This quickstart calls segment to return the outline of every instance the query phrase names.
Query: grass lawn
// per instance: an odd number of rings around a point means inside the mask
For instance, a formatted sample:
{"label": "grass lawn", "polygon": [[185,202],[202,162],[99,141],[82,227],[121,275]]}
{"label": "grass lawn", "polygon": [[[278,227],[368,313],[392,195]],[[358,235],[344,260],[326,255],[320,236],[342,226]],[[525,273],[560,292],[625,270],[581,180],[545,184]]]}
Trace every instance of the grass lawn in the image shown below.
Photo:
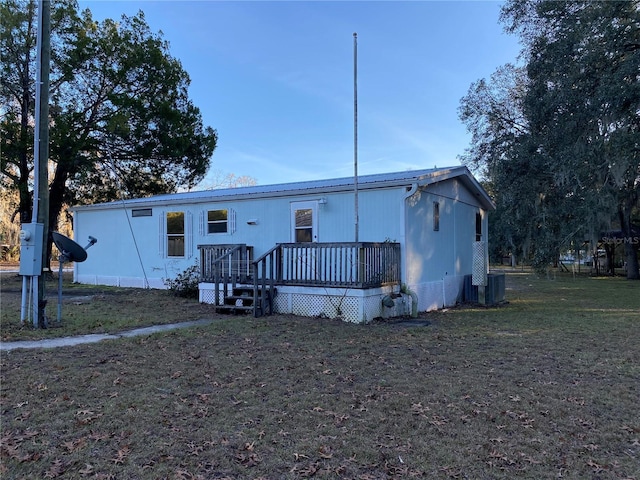
{"label": "grass lawn", "polygon": [[45,283],[47,305],[45,310],[52,328],[46,329],[32,329],[31,319],[21,325],[20,320],[22,277],[14,273],[0,272],[0,337],[2,341],[34,340],[74,335],[104,333],[114,333],[134,328],[207,318],[211,317],[213,310],[210,305],[200,304],[196,301],[173,296],[168,291],[73,284],[71,273],[64,273],[63,291],[62,320],[59,325],[57,321],[58,285],[57,273]]}
{"label": "grass lawn", "polygon": [[[507,304],[498,308],[458,308],[420,315],[431,325],[413,328],[399,323],[348,324],[333,320],[278,316],[256,319],[249,317],[221,317],[209,326],[53,350],[17,350],[1,353],[0,477],[4,479],[41,478],[90,479],[270,479],[501,478],[640,479],[640,283],[617,278],[559,277],[549,281],[521,271],[507,274]],[[63,327],[41,331],[18,327],[19,297],[5,278],[2,295],[2,338],[8,340],[108,331],[182,319],[215,318],[208,307],[161,292],[69,286],[90,300],[65,303]]]}

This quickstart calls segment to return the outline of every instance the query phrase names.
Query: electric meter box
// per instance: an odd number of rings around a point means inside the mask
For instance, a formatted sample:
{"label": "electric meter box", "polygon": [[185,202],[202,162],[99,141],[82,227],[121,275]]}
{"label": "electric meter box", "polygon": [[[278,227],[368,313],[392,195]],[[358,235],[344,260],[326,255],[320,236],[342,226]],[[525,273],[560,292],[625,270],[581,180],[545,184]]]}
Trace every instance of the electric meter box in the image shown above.
{"label": "electric meter box", "polygon": [[43,237],[44,225],[40,223],[30,223],[22,225],[22,229],[20,233],[20,265],[19,274],[25,276],[40,276],[42,271],[43,241]]}

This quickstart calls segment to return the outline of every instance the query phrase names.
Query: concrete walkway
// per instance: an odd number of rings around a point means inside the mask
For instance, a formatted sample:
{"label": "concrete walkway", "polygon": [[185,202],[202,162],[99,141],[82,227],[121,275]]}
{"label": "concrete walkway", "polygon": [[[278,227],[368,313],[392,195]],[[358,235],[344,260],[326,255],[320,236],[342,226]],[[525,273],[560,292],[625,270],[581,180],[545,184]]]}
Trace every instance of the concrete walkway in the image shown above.
{"label": "concrete walkway", "polygon": [[182,328],[207,325],[211,324],[215,320],[209,319],[146,327],[136,329],[113,334],[92,334],[69,337],[64,337],[40,340],[28,341],[0,342],[0,351],[11,351],[17,349],[29,349],[42,348],[44,349],[100,342],[104,340],[113,340],[121,338],[126,338],[150,334]]}

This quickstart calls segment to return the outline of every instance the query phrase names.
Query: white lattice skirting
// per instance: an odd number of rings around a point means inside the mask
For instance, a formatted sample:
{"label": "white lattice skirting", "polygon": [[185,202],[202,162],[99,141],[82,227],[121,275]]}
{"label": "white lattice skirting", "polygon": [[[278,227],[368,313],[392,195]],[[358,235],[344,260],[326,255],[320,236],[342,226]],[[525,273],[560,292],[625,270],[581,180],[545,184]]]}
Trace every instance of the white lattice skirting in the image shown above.
{"label": "white lattice skirting", "polygon": [[[387,318],[391,317],[408,315],[411,311],[411,297],[405,296],[395,298],[393,307],[383,307],[382,298],[392,293],[398,293],[398,287],[384,287],[364,290],[358,289],[314,287],[280,286],[274,301],[274,311],[283,314],[291,314],[309,317],[341,318],[345,321],[357,323],[367,323],[376,318],[383,317]],[[201,283],[199,297],[201,303],[214,303],[215,294],[214,285],[209,283]]]}
{"label": "white lattice skirting", "polygon": [[[382,299],[389,294],[398,292],[398,288],[386,287],[371,289],[319,288],[304,287],[278,287],[278,294],[275,298],[275,311],[282,313],[288,313],[301,316],[314,317],[322,316],[330,318],[340,318],[345,321],[357,323],[367,323],[376,318],[383,317],[407,315],[407,311],[402,300],[396,298],[394,308],[390,308],[382,306]],[[409,313],[411,305],[409,302]]]}
{"label": "white lattice skirting", "polygon": [[[355,289],[289,286],[280,286],[274,301],[274,311],[278,313],[314,317],[340,318],[348,322],[366,323],[376,318],[389,318],[411,315],[412,300],[409,294],[394,298],[394,307],[384,307],[381,299],[390,294],[398,294],[398,286],[370,289]],[[418,311],[429,311],[455,305],[461,298],[464,276],[446,276],[442,280],[408,286],[416,294],[418,301]],[[199,297],[201,303],[214,303],[214,284],[201,282]]]}

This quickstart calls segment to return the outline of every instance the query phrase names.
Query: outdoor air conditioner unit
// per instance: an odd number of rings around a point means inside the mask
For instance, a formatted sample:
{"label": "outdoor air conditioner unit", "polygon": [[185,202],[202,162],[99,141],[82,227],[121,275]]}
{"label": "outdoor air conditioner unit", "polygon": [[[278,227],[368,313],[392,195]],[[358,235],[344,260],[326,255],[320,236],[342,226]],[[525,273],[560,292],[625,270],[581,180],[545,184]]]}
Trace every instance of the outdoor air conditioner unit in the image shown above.
{"label": "outdoor air conditioner unit", "polygon": [[472,276],[473,275],[469,274],[464,276],[463,295],[463,302],[476,303],[478,302],[478,285],[473,285],[472,280]]}
{"label": "outdoor air conditioner unit", "polygon": [[[484,304],[489,305],[495,305],[505,301],[505,273],[489,273],[487,276],[487,284],[485,288]],[[479,303],[478,285],[473,285],[472,279],[472,275],[465,275],[463,289],[463,298],[464,302]]]}
{"label": "outdoor air conditioner unit", "polygon": [[485,305],[494,305],[505,301],[505,273],[490,273],[487,278],[488,282],[485,291]]}

